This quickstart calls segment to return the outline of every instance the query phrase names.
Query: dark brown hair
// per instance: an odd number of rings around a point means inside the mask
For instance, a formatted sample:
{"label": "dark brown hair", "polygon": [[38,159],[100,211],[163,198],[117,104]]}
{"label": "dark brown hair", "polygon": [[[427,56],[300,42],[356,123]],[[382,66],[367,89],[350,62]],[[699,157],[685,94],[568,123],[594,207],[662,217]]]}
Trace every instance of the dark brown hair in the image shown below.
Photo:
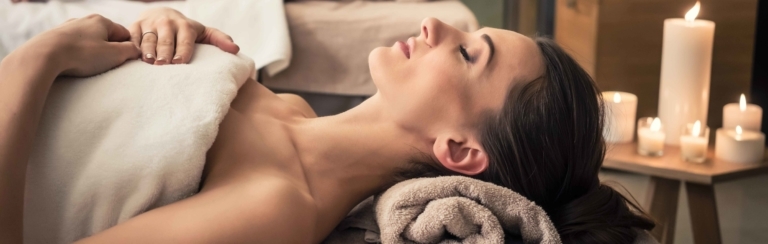
{"label": "dark brown hair", "polygon": [[[540,50],[545,68],[544,76],[512,89],[508,92],[503,109],[498,113],[487,116],[479,131],[481,143],[489,158],[489,167],[475,178],[506,187],[526,197],[544,209],[552,220],[564,243],[633,243],[639,229],[651,230],[655,223],[644,214],[639,207],[612,188],[601,183],[598,178],[598,172],[604,158],[606,147],[603,137],[603,107],[601,94],[594,81],[569,55],[550,39],[538,38],[534,40]],[[455,174],[432,159],[430,163],[418,163],[403,177],[430,176]]]}

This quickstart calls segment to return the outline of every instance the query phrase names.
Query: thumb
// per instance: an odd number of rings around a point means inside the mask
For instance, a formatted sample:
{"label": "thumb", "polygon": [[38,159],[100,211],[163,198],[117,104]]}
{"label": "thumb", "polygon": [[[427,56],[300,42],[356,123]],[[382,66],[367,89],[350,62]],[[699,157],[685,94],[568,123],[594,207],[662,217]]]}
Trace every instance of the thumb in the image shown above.
{"label": "thumb", "polygon": [[219,30],[214,28],[206,27],[203,34],[201,43],[211,44],[218,47],[224,51],[234,54],[238,53],[240,48],[234,42],[230,36],[224,33]]}
{"label": "thumb", "polygon": [[138,59],[141,55],[141,51],[130,41],[123,42],[109,42],[108,45],[110,45],[110,49],[115,51],[113,57],[117,58],[119,63],[125,62],[127,60],[134,59]]}

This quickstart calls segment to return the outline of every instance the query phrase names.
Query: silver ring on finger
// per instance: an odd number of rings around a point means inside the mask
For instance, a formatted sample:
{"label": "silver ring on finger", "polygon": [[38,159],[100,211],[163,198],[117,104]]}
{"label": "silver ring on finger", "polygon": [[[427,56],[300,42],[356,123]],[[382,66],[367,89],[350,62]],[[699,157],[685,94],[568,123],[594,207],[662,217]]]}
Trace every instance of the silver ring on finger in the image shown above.
{"label": "silver ring on finger", "polygon": [[152,34],[156,36],[157,39],[158,35],[158,34],[152,31],[146,31],[148,32],[143,32],[141,38],[143,39],[145,35],[150,34]]}

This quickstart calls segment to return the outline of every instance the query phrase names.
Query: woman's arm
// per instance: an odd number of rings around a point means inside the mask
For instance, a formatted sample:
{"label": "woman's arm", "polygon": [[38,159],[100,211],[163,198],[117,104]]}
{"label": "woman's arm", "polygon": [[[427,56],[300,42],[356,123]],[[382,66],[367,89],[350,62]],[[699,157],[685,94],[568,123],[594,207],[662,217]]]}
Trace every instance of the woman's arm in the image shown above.
{"label": "woman's arm", "polygon": [[27,161],[42,107],[51,82],[56,77],[57,72],[49,60],[50,50],[41,49],[37,50],[20,50],[9,55],[0,64],[0,237],[14,243],[21,243],[24,189]]}
{"label": "woman's arm", "polygon": [[102,243],[266,243],[299,244],[311,243],[314,236],[316,217],[316,210],[312,197],[295,186],[294,183],[267,173],[254,178],[254,173],[230,178],[227,183],[211,187],[189,198],[144,213],[97,234],[77,242],[77,244]]}
{"label": "woman's arm", "polygon": [[7,56],[0,64],[0,238],[11,243],[22,243],[22,228],[25,179],[27,163],[44,104],[53,80],[59,75],[86,76],[100,73],[120,64],[129,59],[138,58],[140,54],[136,47],[129,42],[113,42],[129,40],[129,33],[125,28],[97,15],[93,15],[82,19],[74,19],[56,28],[46,32],[32,39]]}

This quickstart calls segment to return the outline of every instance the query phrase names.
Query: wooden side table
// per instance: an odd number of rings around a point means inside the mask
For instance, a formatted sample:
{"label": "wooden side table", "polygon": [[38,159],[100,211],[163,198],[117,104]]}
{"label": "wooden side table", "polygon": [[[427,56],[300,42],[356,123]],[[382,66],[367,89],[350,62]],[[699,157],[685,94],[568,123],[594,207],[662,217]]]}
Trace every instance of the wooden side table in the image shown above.
{"label": "wooden side table", "polygon": [[669,146],[665,147],[664,155],[659,157],[648,157],[637,154],[636,143],[609,145],[606,157],[603,164],[604,168],[643,174],[651,176],[651,184],[644,207],[657,222],[657,226],[650,232],[661,244],[673,243],[674,238],[680,182],[684,181],[686,185],[693,235],[695,243],[722,243],[721,238],[714,189],[716,183],[743,178],[759,174],[768,173],[768,162],[746,164],[723,161],[714,158],[714,150],[710,147],[708,160],[700,164],[682,161],[679,148]]}

